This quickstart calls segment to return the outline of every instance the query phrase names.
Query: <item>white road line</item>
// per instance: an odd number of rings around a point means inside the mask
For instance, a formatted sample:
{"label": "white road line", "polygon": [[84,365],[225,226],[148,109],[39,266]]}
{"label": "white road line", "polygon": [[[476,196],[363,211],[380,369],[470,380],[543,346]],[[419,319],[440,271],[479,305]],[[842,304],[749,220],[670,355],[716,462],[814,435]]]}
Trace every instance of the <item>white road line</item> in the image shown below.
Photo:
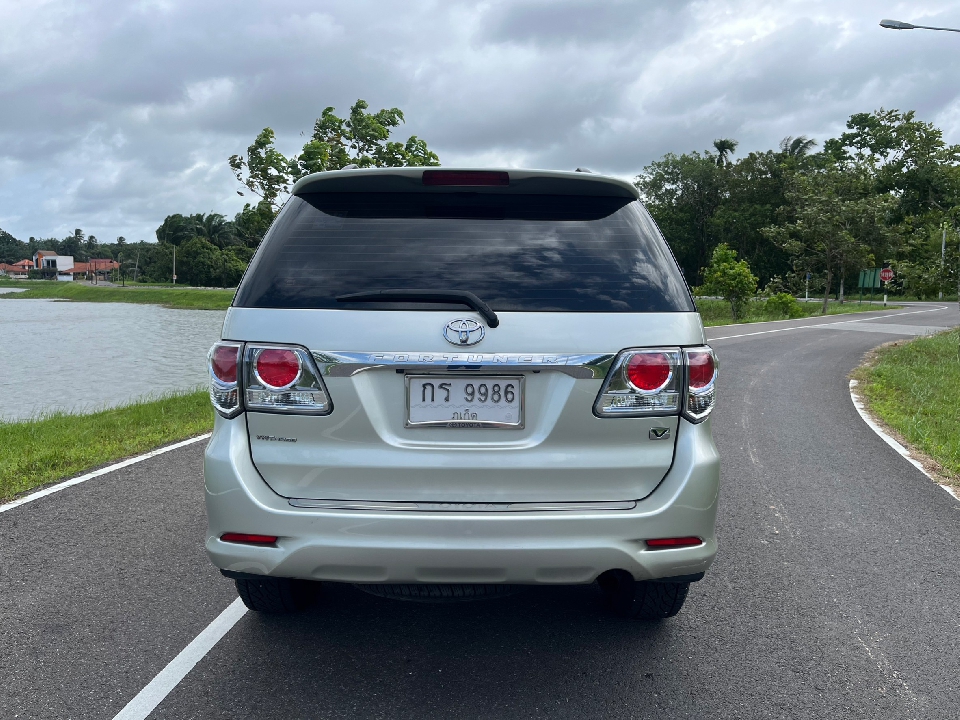
{"label": "white road line", "polygon": [[205,434],[163,447],[154,450],[139,456],[133,457],[77,477],[64,481],[0,506],[0,514],[25,504],[86,481],[129,466],[168,452],[196,443],[209,438],[212,433]]}
{"label": "white road line", "polygon": [[[857,411],[866,424],[892,448],[926,476],[936,483],[936,479],[916,459],[912,457],[908,449],[881,429],[867,411],[861,398],[855,389],[858,384],[858,380],[852,379],[849,384],[850,396]],[[960,495],[950,486],[938,483],[938,485],[959,501]]]}
{"label": "white road line", "polygon": [[[715,338],[707,338],[707,343],[722,340],[789,331],[794,330],[814,328],[845,323],[864,322],[870,320],[880,320],[894,317],[950,309],[945,306],[939,306],[937,307],[914,311],[885,315],[879,318],[875,317],[863,318],[852,320],[839,320],[834,322],[822,323],[800,326],[753,332]],[[713,328],[705,328],[705,330],[709,330]]]}
{"label": "white road line", "polygon": [[196,665],[226,634],[248,611],[241,599],[237,598],[162,670],[115,716],[113,720],[145,720],[150,714]]}

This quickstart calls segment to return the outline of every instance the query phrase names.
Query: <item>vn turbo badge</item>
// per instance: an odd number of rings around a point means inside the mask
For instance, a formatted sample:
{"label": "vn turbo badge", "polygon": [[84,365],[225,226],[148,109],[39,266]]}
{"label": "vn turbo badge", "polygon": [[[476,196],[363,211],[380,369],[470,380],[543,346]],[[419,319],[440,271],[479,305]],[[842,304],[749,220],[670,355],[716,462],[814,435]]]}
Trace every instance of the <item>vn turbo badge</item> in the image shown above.
{"label": "vn turbo badge", "polygon": [[470,318],[462,318],[453,320],[447,323],[443,331],[444,338],[453,345],[462,346],[469,346],[477,344],[484,338],[485,334],[484,326],[479,322]]}
{"label": "vn turbo badge", "polygon": [[670,428],[665,428],[660,427],[656,428],[651,428],[649,431],[649,440],[660,440],[669,439],[670,435]]}

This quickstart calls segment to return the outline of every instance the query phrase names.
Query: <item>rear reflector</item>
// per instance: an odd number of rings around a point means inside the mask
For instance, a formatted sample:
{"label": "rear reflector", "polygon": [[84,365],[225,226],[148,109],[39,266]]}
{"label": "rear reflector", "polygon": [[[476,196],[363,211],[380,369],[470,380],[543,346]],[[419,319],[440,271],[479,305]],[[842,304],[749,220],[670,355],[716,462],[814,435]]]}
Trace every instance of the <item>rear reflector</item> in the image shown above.
{"label": "rear reflector", "polygon": [[278,539],[278,536],[271,536],[254,534],[238,533],[228,533],[223,534],[220,538],[221,541],[256,545],[274,545]]}
{"label": "rear reflector", "polygon": [[650,539],[646,540],[647,546],[652,549],[660,549],[686,547],[691,547],[703,544],[701,537],[689,537]]}
{"label": "rear reflector", "polygon": [[422,184],[426,186],[509,186],[509,173],[499,171],[461,171],[427,170],[422,173]]}

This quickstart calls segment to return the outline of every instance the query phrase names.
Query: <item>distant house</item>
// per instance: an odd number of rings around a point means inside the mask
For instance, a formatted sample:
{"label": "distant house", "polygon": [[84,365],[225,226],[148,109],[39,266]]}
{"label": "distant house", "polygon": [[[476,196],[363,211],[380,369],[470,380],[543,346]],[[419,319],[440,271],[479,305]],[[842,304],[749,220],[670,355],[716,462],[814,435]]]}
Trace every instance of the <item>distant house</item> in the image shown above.
{"label": "distant house", "polygon": [[54,277],[59,281],[73,281],[73,275],[74,261],[73,256],[58,255],[55,251],[41,250],[35,253],[33,257],[33,264],[35,269],[39,269],[46,276]]}
{"label": "distant house", "polygon": [[14,279],[27,279],[29,270],[33,268],[32,262],[27,260],[12,264],[0,263],[0,275],[5,275]]}
{"label": "distant house", "polygon": [[119,263],[111,259],[91,259],[87,262],[76,262],[71,272],[75,278],[79,275],[83,275],[84,279],[89,279],[95,274],[105,278],[112,271],[119,269]]}

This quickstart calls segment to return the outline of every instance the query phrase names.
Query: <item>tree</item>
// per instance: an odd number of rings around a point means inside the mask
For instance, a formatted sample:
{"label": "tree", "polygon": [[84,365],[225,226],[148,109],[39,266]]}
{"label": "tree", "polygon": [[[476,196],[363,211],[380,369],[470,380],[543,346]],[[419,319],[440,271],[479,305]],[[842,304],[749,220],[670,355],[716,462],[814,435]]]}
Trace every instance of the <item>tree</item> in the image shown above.
{"label": "tree", "polygon": [[261,201],[256,205],[245,204],[243,209],[236,215],[233,222],[236,239],[244,246],[250,248],[256,248],[269,228],[275,216],[275,212],[270,204],[265,201]]}
{"label": "tree", "polygon": [[160,227],[157,228],[156,235],[158,242],[171,245],[178,246],[182,244],[196,235],[195,219],[191,216],[186,216],[179,214],[173,214],[166,217]]}
{"label": "tree", "polygon": [[830,166],[814,173],[796,176],[787,193],[792,219],[777,226],[770,226],[764,230],[765,236],[793,256],[796,270],[823,271],[826,278],[822,313],[826,314],[835,271],[840,271],[841,281],[847,269],[864,266],[874,260],[869,244],[881,244],[889,232],[886,219],[895,201],[892,197],[872,194],[870,174],[862,168],[858,171]]}
{"label": "tree", "polygon": [[730,305],[733,319],[738,320],[742,317],[745,304],[756,294],[758,278],[753,275],[747,262],[736,259],[736,252],[722,243],[714,249],[709,266],[704,270],[704,283],[700,290],[701,294],[722,296]]}
{"label": "tree", "polygon": [[801,159],[807,156],[812,149],[817,145],[816,141],[804,135],[796,137],[788,136],[782,139],[779,145],[781,154],[794,159]]}
{"label": "tree", "polygon": [[201,214],[194,216],[194,228],[197,236],[204,238],[221,249],[236,242],[236,237],[234,224],[226,219],[221,213],[210,213],[205,215]]}
{"label": "tree", "polygon": [[275,132],[269,127],[262,130],[248,148],[246,155],[233,155],[227,161],[236,178],[245,188],[259,197],[276,212],[285,200],[291,185],[299,179],[311,173],[342,169],[350,165],[366,167],[435,166],[440,164],[437,155],[429,149],[424,141],[412,135],[405,143],[390,140],[391,132],[404,121],[403,112],[397,108],[382,109],[377,112],[367,112],[368,103],[359,98],[351,108],[348,118],[341,118],[334,114],[335,107],[326,107],[315,123],[312,136],[303,146],[300,154],[287,158],[275,148]]}
{"label": "tree", "polygon": [[0,229],[0,262],[11,264],[27,258],[31,256],[26,243],[20,241],[9,233]]}
{"label": "tree", "polygon": [[669,153],[646,167],[641,175],[636,178],[635,184],[670,245],[685,276],[693,284],[697,284],[701,270],[707,263],[713,248],[718,242],[712,221],[725,196],[728,177],[724,167],[718,166],[715,155],[693,152],[681,155]]}
{"label": "tree", "polygon": [[903,112],[881,108],[873,113],[858,113],[851,116],[847,123],[848,132],[825,143],[825,151],[843,165],[869,167],[875,179],[877,193],[893,193],[899,200],[898,209],[899,220],[911,215],[921,215],[930,210],[947,211],[960,203],[960,174],[956,171],[960,163],[960,145],[947,145],[944,141],[942,131],[931,123],[917,120],[914,111]]}
{"label": "tree", "polygon": [[735,140],[727,138],[715,139],[713,145],[717,152],[716,160],[716,164],[721,167],[725,166],[730,164],[729,156],[734,153],[739,143]]}

